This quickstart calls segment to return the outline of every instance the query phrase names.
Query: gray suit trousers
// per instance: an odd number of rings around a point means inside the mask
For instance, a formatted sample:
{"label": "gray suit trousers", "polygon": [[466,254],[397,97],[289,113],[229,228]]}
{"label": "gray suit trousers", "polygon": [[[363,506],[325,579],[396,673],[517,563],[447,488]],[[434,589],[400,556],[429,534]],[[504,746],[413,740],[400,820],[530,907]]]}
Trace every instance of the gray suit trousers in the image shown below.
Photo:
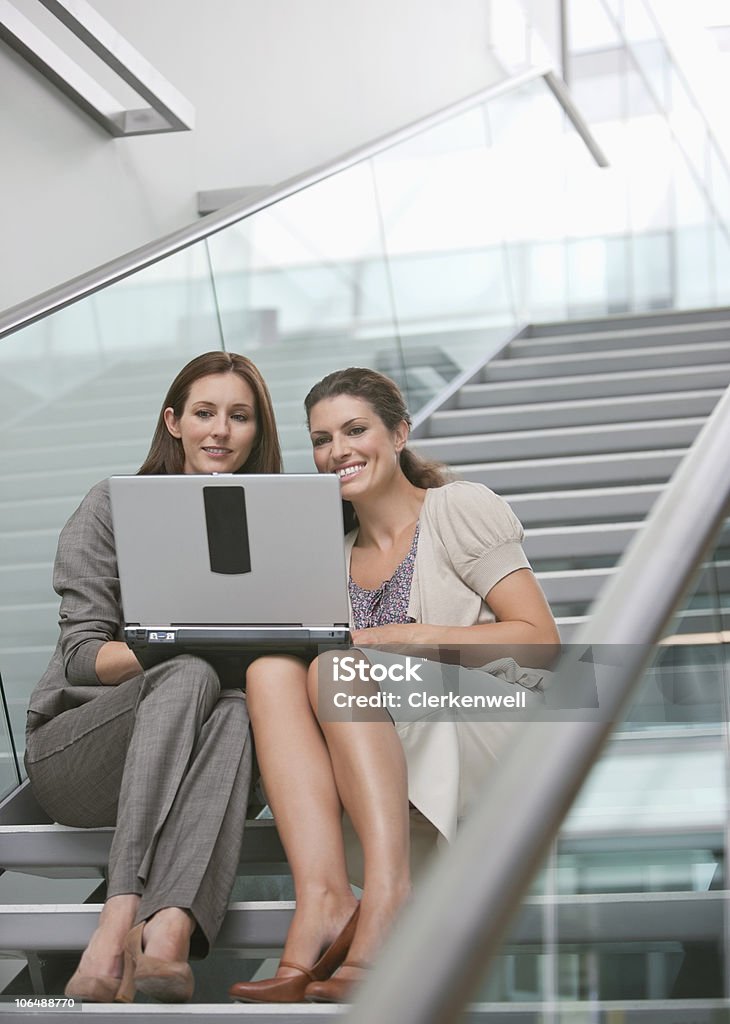
{"label": "gray suit trousers", "polygon": [[25,761],[35,796],[49,815],[62,824],[84,827],[116,825],[109,861],[108,897],[130,893],[142,896],[136,921],[147,919],[162,907],[188,908],[198,924],[190,952],[203,956],[214,941],[223,920],[239,860],[251,775],[251,745],[246,699],[240,690],[221,690],[215,670],[204,660],[186,655],[175,658],[117,686],[105,688],[84,705],[70,709],[29,732]]}

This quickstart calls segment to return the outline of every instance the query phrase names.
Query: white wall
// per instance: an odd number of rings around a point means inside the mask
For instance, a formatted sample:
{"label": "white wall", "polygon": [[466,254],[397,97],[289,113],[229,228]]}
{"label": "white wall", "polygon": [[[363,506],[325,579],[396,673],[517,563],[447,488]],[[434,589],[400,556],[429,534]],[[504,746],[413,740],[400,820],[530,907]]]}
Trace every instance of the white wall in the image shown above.
{"label": "white wall", "polygon": [[487,0],[205,0],[92,0],[99,11],[195,105],[197,120],[194,132],[113,140],[8,48],[0,43],[0,138],[4,155],[0,165],[3,214],[0,310],[21,301],[195,219],[198,190],[276,183],[485,86],[499,77],[488,51]]}

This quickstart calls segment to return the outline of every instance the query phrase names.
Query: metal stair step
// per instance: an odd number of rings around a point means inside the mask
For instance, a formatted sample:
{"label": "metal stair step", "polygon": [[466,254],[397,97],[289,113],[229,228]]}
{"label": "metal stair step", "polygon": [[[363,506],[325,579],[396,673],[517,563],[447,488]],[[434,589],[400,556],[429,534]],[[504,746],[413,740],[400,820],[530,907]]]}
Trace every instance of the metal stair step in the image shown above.
{"label": "metal stair step", "polygon": [[612,568],[600,568],[584,570],[537,572],[537,578],[549,603],[554,604],[563,603],[590,602],[594,600],[606,582],[616,570]]}
{"label": "metal stair step", "polygon": [[703,323],[664,324],[635,327],[617,327],[611,330],[589,330],[566,334],[546,335],[518,339],[510,343],[508,350],[509,356],[524,357],[535,355],[566,354],[578,351],[599,351],[615,347],[619,348],[649,347],[657,345],[687,344],[730,341],[730,320],[722,320]]}
{"label": "metal stair step", "polygon": [[458,465],[458,476],[485,484],[499,493],[530,493],[552,488],[592,487],[614,483],[624,485],[634,482],[664,484],[680,463],[686,452],[685,448],[664,450],[609,453],[586,456],[560,457],[540,459],[533,458],[494,462],[484,461]]}
{"label": "metal stair step", "polygon": [[[677,615],[669,627],[668,636],[679,635],[717,633],[718,620],[726,622],[730,621],[730,607],[723,607],[718,610],[714,608],[685,608]],[[556,617],[562,643],[571,643],[581,628],[590,622],[590,616],[586,615],[579,616],[560,616]]]}
{"label": "metal stair step", "polygon": [[[114,828],[74,828],[51,823],[36,824],[0,824],[0,869],[29,872],[51,877],[67,877],[69,869],[73,869],[73,877],[98,877],[107,862]],[[247,821],[239,864],[239,874],[287,874],[289,869],[273,819]]]}
{"label": "metal stair step", "polygon": [[708,416],[724,392],[720,387],[701,391],[587,399],[576,401],[555,401],[509,406],[488,407],[465,410],[447,410],[435,413],[429,421],[428,437],[440,437],[471,433],[480,433],[619,423],[636,420],[640,416],[642,420]]}
{"label": "metal stair step", "polygon": [[412,441],[413,448],[426,458],[445,462],[455,466],[477,460],[494,461],[600,454],[672,448],[690,445],[704,423],[704,418],[657,420],[582,427],[571,427],[478,434],[444,438],[425,438]]}
{"label": "metal stair step", "polygon": [[711,363],[706,365],[659,368],[629,372],[618,372],[525,378],[521,380],[486,383],[470,383],[461,388],[454,400],[454,407],[460,409],[534,403],[657,393],[662,394],[692,389],[699,390],[730,385],[730,363]]}
{"label": "metal stair step", "polygon": [[[89,940],[101,908],[100,904],[71,904],[31,905],[0,905],[0,933],[13,936],[13,948],[24,951],[43,950],[50,952],[82,950]],[[230,904],[216,943],[217,948],[239,949],[276,952],[282,948],[294,908],[293,901],[250,901]]]}
{"label": "metal stair step", "polygon": [[603,521],[613,522],[627,518],[636,519],[647,514],[663,489],[663,484],[648,484],[629,487],[613,487],[578,490],[559,490],[522,494],[502,494],[525,527],[574,524],[580,522],[597,523]]}
{"label": "metal stair step", "polygon": [[618,329],[639,329],[653,325],[675,325],[698,324],[721,321],[730,321],[730,307],[721,306],[713,308],[689,309],[680,310],[671,309],[641,313],[623,313],[594,318],[584,318],[565,321],[546,321],[530,325],[528,331],[530,337],[545,337],[573,333],[582,333],[604,331],[609,333]]}
{"label": "metal stair step", "polygon": [[531,561],[554,558],[578,558],[582,556],[620,555],[642,526],[643,522],[628,522],[617,524],[592,524],[533,528],[527,532],[523,544],[526,554]]}
{"label": "metal stair step", "polygon": [[660,368],[672,366],[676,367],[704,363],[730,361],[730,343],[714,343],[642,348],[615,351],[568,355],[493,360],[484,367],[481,376],[483,382],[530,379],[536,377],[559,376]]}
{"label": "metal stair step", "polygon": [[[700,891],[696,892],[651,892],[529,897],[524,903],[506,939],[508,947],[540,944],[543,937],[545,908],[550,905],[556,918],[559,941],[563,944],[604,942],[712,942],[722,937],[726,891]],[[52,906],[20,905],[0,905],[0,925],[4,934],[13,935],[14,948],[25,951],[40,950],[51,952],[80,950],[85,946],[94,928],[101,904],[57,904]],[[216,943],[216,948],[275,952],[282,948],[294,908],[293,902],[251,901],[230,904]]]}
{"label": "metal stair step", "polygon": [[560,638],[562,644],[571,644],[582,628],[589,620],[589,616],[556,616],[555,621],[558,627]]}

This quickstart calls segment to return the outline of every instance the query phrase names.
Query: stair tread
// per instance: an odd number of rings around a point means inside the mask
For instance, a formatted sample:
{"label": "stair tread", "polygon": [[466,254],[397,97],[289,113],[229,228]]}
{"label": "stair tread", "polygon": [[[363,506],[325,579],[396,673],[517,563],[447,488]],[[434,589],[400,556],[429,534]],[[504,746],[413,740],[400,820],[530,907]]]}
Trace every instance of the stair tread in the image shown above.
{"label": "stair tread", "polygon": [[620,405],[634,406],[638,403],[658,404],[696,398],[720,398],[724,392],[725,388],[714,388],[690,391],[640,394],[625,396],[584,399],[561,400],[544,403],[536,402],[494,406],[473,407],[466,409],[449,409],[435,412],[432,417],[433,424],[458,418],[475,419],[487,412],[502,415],[525,413],[544,407],[551,410],[590,409]]}
{"label": "stair tread", "polygon": [[679,353],[709,355],[729,350],[730,338],[728,342],[716,342],[671,346],[646,346],[612,350],[608,352],[592,351],[542,356],[519,357],[491,360],[484,368],[535,364],[542,366],[558,366],[583,358],[592,361],[610,363],[622,357],[640,357],[657,355],[663,353],[675,355]]}

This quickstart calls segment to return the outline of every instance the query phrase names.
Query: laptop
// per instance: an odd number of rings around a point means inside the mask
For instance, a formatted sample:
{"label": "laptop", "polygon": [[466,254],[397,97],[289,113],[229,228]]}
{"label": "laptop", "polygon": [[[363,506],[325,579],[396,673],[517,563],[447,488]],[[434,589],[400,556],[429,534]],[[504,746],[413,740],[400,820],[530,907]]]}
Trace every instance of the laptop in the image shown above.
{"label": "laptop", "polygon": [[111,505],[125,623],[124,638],[145,668],[180,653],[207,655],[248,655],[275,651],[313,656],[321,649],[345,647],[351,644],[339,482],[334,475],[221,475],[117,476],[110,478]]}

